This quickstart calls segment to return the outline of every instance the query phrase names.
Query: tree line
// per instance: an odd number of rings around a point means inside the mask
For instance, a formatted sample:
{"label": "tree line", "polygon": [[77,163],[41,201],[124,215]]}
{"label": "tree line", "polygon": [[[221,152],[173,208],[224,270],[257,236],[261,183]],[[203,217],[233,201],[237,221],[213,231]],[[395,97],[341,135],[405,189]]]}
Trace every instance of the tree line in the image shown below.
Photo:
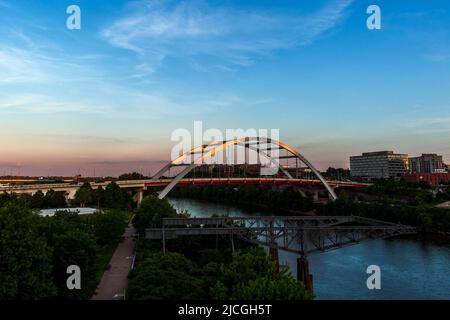
{"label": "tree line", "polygon": [[[111,209],[100,211],[88,216],[83,216],[65,211],[56,212],[53,217],[42,217],[34,213],[22,199],[16,198],[0,204],[0,300],[71,299],[90,299],[98,283],[106,265],[122,234],[127,222],[127,216],[123,211]],[[68,276],[66,272],[69,265],[78,265],[81,270],[81,290],[67,290],[66,281]]]}
{"label": "tree line", "polygon": [[291,186],[283,188],[275,188],[265,185],[253,185],[252,184],[237,186],[191,186],[175,188],[171,191],[170,196],[178,197],[191,198],[202,200],[215,201],[235,205],[246,205],[258,207],[262,206],[275,211],[295,211],[306,212],[314,209],[313,201],[309,198],[302,197],[297,189]]}
{"label": "tree line", "polygon": [[0,194],[0,205],[14,199],[19,199],[25,203],[29,208],[36,209],[63,208],[67,207],[68,205],[81,207],[90,206],[101,208],[129,209],[133,208],[134,204],[132,197],[126,190],[120,188],[118,184],[114,182],[109,183],[106,188],[100,187],[94,190],[89,182],[85,182],[76,192],[74,198],[68,202],[64,191],[55,191],[51,189],[44,194],[40,189],[32,195],[25,193],[24,194],[4,193]]}

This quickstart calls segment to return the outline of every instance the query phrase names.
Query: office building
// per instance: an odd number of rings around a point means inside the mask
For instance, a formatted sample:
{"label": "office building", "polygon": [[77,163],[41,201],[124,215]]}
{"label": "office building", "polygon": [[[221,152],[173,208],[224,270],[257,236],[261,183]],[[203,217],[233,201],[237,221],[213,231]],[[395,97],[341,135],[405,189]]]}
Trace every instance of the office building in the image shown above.
{"label": "office building", "polygon": [[399,178],[404,174],[408,172],[408,167],[409,163],[407,154],[396,154],[392,151],[381,151],[377,152],[368,152],[358,156],[354,156],[350,157],[350,163],[351,177],[364,180],[392,178]]}
{"label": "office building", "polygon": [[422,156],[409,158],[409,167],[410,173],[446,173],[446,169],[443,161],[443,157],[439,155],[435,154],[422,154]]}

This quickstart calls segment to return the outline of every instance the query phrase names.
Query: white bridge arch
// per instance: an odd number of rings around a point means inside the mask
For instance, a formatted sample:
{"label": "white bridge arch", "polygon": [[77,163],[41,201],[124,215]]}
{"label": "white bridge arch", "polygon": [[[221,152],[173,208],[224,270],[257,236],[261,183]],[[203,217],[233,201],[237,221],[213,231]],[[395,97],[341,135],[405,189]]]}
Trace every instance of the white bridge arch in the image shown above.
{"label": "white bridge arch", "polygon": [[[279,163],[279,159],[273,157],[264,151],[273,151],[272,147],[264,149],[260,149],[260,144],[270,145],[274,145],[280,150],[284,150],[290,153],[290,157],[298,159],[308,167],[321,182],[328,192],[332,200],[336,200],[337,196],[333,190],[321,174],[306,158],[293,148],[286,144],[276,140],[264,137],[245,137],[219,142],[213,142],[196,147],[185,153],[167,164],[151,178],[157,180],[173,167],[183,165],[183,161],[190,160],[190,163],[185,164],[186,168],[176,175],[173,179],[159,194],[159,198],[162,199],[191,171],[197,166],[203,165],[205,160],[211,158],[228,147],[236,146],[240,146],[256,152],[266,158],[275,165],[285,174],[288,179],[294,179],[290,173]],[[199,154],[202,156],[195,158]]]}

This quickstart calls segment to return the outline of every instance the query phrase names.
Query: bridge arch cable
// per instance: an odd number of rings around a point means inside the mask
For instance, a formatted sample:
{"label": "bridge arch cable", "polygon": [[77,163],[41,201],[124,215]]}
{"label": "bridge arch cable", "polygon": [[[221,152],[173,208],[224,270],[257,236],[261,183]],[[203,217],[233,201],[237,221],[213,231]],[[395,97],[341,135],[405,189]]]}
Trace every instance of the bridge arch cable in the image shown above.
{"label": "bridge arch cable", "polygon": [[[182,171],[178,173],[166,187],[159,193],[159,198],[162,199],[190,172],[196,167],[204,164],[206,160],[211,159],[219,153],[224,151],[231,146],[239,146],[244,147],[245,159],[245,164],[247,164],[247,149],[255,152],[259,155],[264,157],[274,165],[289,179],[295,179],[281,164],[279,158],[274,157],[263,151],[272,151],[272,145],[276,145],[279,150],[284,150],[291,155],[285,159],[294,158],[305,164],[310,171],[317,177],[326,189],[333,200],[337,199],[335,192],[317,169],[312,164],[309,160],[308,160],[296,150],[283,142],[264,137],[246,137],[242,138],[237,138],[226,141],[216,141],[200,145],[181,155],[167,164],[151,178],[158,181],[171,167],[186,166]],[[270,147],[265,149],[260,148],[261,144],[270,145]],[[200,154],[197,158],[195,156]]]}

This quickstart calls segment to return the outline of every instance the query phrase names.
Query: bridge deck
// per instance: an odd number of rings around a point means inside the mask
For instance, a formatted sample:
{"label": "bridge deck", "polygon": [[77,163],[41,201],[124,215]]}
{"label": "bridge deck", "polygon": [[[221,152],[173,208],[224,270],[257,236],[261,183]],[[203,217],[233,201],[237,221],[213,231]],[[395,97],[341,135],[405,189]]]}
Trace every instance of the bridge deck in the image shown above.
{"label": "bridge deck", "polygon": [[[284,185],[309,186],[321,186],[320,180],[310,179],[298,179],[276,178],[192,178],[190,179],[181,179],[177,186],[198,185],[198,186],[211,185],[232,185],[255,184]],[[0,192],[14,192],[21,193],[34,192],[40,190],[46,191],[52,189],[56,191],[69,191],[78,189],[83,183],[54,183],[52,184],[11,185],[7,186],[0,186]],[[130,189],[145,189],[149,187],[164,187],[170,184],[172,179],[148,179],[144,180],[137,180],[115,181],[121,188]],[[364,188],[370,184],[348,181],[328,181],[328,184],[334,188],[339,187]],[[96,183],[91,183],[93,188],[102,187],[106,187],[111,181]]]}

